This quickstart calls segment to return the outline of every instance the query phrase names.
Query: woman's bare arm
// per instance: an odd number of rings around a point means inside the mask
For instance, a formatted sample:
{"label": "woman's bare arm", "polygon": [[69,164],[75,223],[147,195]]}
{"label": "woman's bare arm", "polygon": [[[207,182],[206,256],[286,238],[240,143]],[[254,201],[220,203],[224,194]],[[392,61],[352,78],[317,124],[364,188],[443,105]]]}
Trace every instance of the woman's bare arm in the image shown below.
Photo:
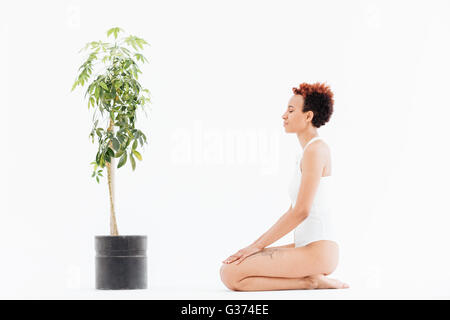
{"label": "woman's bare arm", "polygon": [[326,153],[324,147],[318,144],[312,144],[305,152],[303,156],[303,166],[301,182],[295,207],[290,206],[287,212],[266,232],[253,243],[254,246],[261,249],[266,247],[279,239],[291,231],[306,219],[308,215],[314,199],[320,180],[326,157]]}
{"label": "woman's bare arm", "polygon": [[279,239],[294,229],[298,225],[307,217],[306,215],[302,216],[298,215],[299,214],[294,215],[292,211],[292,205],[286,213],[282,215],[278,221],[266,232],[252,244],[257,247],[262,249],[266,247]]}

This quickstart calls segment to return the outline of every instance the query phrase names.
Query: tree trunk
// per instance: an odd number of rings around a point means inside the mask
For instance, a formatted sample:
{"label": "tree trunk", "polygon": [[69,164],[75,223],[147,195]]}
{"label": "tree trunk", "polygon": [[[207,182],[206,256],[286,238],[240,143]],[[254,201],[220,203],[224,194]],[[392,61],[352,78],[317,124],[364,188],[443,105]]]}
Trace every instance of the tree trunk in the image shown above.
{"label": "tree trunk", "polygon": [[[115,214],[115,209],[114,205],[115,195],[114,181],[115,163],[115,159],[113,156],[110,163],[106,162],[107,169],[108,183],[109,190],[110,206],[110,234],[114,236],[120,235],[118,233],[118,231],[117,224]],[[108,131],[112,131],[114,130],[113,123],[112,119],[110,119],[110,123],[109,126]],[[110,148],[113,149],[112,144],[112,142],[110,142]]]}

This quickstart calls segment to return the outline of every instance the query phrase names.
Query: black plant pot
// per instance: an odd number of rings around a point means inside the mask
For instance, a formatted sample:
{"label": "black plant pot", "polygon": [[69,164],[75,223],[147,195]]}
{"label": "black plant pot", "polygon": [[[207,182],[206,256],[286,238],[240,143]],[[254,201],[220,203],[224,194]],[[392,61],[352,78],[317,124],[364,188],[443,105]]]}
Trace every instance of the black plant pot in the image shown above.
{"label": "black plant pot", "polygon": [[96,289],[110,290],[137,289],[147,289],[147,259],[146,255],[147,243],[147,236],[134,235],[122,236],[118,236],[95,236],[95,247],[96,253],[95,262],[96,284]]}

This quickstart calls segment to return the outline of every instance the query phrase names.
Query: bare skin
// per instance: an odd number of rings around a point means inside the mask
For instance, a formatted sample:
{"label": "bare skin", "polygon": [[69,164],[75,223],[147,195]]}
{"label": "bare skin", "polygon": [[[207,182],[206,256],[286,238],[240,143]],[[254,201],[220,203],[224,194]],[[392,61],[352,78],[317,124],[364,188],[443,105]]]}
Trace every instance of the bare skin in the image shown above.
{"label": "bare skin", "polygon": [[[321,177],[331,175],[331,160],[329,148],[324,141],[316,140],[310,144],[304,153],[300,167],[302,174],[302,180],[295,207],[291,207],[272,227],[251,245],[239,251],[225,260],[220,270],[220,274],[222,281],[229,289],[237,291],[256,291],[306,289],[339,289],[348,288],[349,285],[338,280],[326,277],[336,269],[339,257],[339,247],[336,242],[328,240],[315,241],[305,246],[295,247],[294,242],[288,245],[273,247],[267,246],[276,241],[292,230],[306,218],[312,204]],[[312,125],[311,121],[314,115],[312,111],[302,112],[304,101],[302,95],[294,95],[290,100],[286,111],[283,116],[285,131],[289,133],[296,133],[302,148],[314,137],[318,136],[317,129]]]}
{"label": "bare skin", "polygon": [[281,290],[310,289],[339,289],[348,288],[348,285],[338,280],[325,277],[334,271],[337,265],[338,257],[338,247],[336,243],[328,240],[324,240],[311,243],[305,246],[295,248],[293,243],[288,245],[275,247],[269,247],[247,257],[239,264],[235,262],[228,264],[223,264],[220,272],[223,283],[230,289],[236,291],[258,291]]}

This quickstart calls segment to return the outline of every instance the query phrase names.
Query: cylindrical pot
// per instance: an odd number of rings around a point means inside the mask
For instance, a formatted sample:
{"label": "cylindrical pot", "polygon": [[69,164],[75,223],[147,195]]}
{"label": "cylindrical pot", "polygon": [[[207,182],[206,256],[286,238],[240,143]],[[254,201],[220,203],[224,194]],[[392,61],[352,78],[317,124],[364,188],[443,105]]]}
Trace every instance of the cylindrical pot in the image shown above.
{"label": "cylindrical pot", "polygon": [[95,259],[96,289],[112,290],[129,289],[147,289],[147,259],[146,255],[147,243],[147,236],[139,235],[126,235],[124,236],[95,236],[95,245],[96,255]]}

